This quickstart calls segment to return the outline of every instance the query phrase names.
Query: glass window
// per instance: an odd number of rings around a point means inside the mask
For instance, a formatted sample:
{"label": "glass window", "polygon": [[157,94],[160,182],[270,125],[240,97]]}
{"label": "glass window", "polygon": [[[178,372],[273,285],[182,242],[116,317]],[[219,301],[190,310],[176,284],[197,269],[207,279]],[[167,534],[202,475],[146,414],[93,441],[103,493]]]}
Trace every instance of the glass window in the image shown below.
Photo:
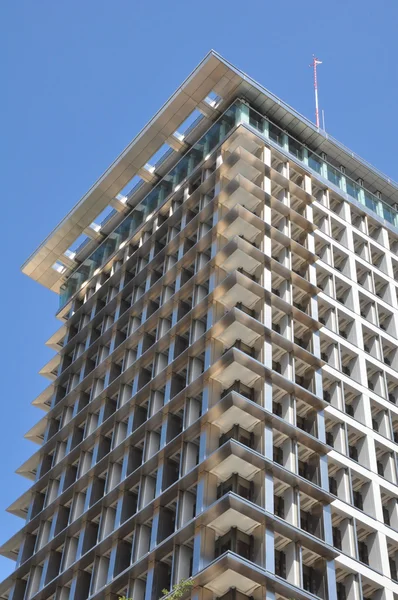
{"label": "glass window", "polygon": [[375,197],[369,193],[370,192],[365,191],[365,203],[366,207],[375,212],[376,212],[377,208],[377,202]]}
{"label": "glass window", "polygon": [[358,200],[360,188],[359,187],[354,181],[348,178],[346,180],[346,187],[348,195]]}
{"label": "glass window", "polygon": [[340,187],[341,175],[336,169],[329,165],[327,165],[327,177],[330,182],[338,187]]}
{"label": "glass window", "polygon": [[383,202],[382,206],[384,219],[394,225],[396,224],[396,213],[386,205]]}
{"label": "glass window", "polygon": [[281,146],[283,145],[282,133],[280,129],[271,123],[269,123],[269,138],[276,143]]}
{"label": "glass window", "polygon": [[303,160],[304,152],[302,144],[301,144],[292,138],[290,137],[288,138],[289,148],[289,152],[295,156],[301,161]]}
{"label": "glass window", "polygon": [[258,112],[253,110],[254,109],[250,109],[249,114],[249,124],[259,131],[264,133],[266,121]]}
{"label": "glass window", "polygon": [[312,169],[319,174],[321,173],[322,167],[322,162],[320,158],[316,155],[312,153],[309,153],[308,163],[310,168]]}

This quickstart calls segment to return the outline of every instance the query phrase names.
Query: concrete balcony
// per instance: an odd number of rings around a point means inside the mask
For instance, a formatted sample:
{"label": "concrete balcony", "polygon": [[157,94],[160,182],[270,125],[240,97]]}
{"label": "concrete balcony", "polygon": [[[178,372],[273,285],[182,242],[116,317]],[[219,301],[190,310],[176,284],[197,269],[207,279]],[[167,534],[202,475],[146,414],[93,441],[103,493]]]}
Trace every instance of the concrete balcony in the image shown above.
{"label": "concrete balcony", "polygon": [[257,452],[250,449],[234,440],[230,440],[216,450],[203,462],[205,470],[215,475],[219,484],[229,480],[233,475],[237,475],[248,482],[254,481],[254,497],[257,496],[259,488],[262,484],[262,477],[265,469],[269,470],[275,477],[289,485],[289,486],[298,487],[303,493],[319,502],[328,504],[335,498],[328,492],[315,483],[290,470]]}
{"label": "concrete balcony", "polygon": [[249,242],[254,243],[257,237],[265,231],[265,222],[239,203],[238,203],[225,215],[218,225],[218,232],[222,234],[227,240],[230,240],[237,236],[240,236]]}
{"label": "concrete balcony", "polygon": [[[231,476],[235,474],[248,481],[252,481],[257,474],[261,472],[262,467],[261,463],[253,464],[250,461],[250,455],[245,453],[241,456],[239,452],[240,448],[234,448],[235,444],[232,442],[233,446],[231,448],[237,452],[228,452],[227,448],[220,449],[221,451],[217,457],[218,461],[214,466],[210,468],[210,473],[214,474],[217,478],[218,482],[223,482],[228,480]],[[216,460],[216,455],[212,457]]]}
{"label": "concrete balcony", "polygon": [[307,531],[269,512],[263,508],[230,491],[212,504],[199,518],[198,523],[214,530],[217,536],[224,535],[233,528],[237,528],[244,533],[252,535],[259,526],[268,527],[287,540],[299,543],[306,548],[306,552],[312,552],[328,558],[334,558],[340,553],[331,546]]}
{"label": "concrete balcony", "polygon": [[232,178],[230,180],[220,193],[219,200],[222,205],[231,208],[237,205],[241,205],[253,213],[261,202],[262,203],[269,197],[268,194],[257,185],[249,178],[245,177],[244,173],[238,173]]}
{"label": "concrete balcony", "polygon": [[233,308],[228,314],[223,317],[214,325],[213,332],[213,337],[221,342],[225,349],[232,347],[238,339],[250,348],[254,348],[264,334],[265,330],[264,326],[258,321],[246,314],[240,310]]}
{"label": "concrete balcony", "polygon": [[263,253],[248,242],[238,237],[236,237],[227,244],[216,256],[216,264],[221,268],[228,273],[230,273],[239,269],[250,275],[253,275],[260,265],[264,264],[265,258]]}
{"label": "concrete balcony", "polygon": [[43,366],[39,372],[39,374],[45,377],[51,381],[56,381],[58,374],[58,368],[60,364],[61,360],[61,354],[57,354],[49,361]]}
{"label": "concrete balcony", "polygon": [[256,383],[264,376],[263,365],[252,359],[242,352],[232,348],[214,365],[214,371],[211,375],[212,378],[221,384],[222,389],[227,390],[237,381],[250,388],[254,388]]}
{"label": "concrete balcony", "polygon": [[252,432],[254,429],[261,421],[253,415],[236,405],[232,405],[218,417],[211,421],[215,425],[220,429],[220,433],[224,434],[230,431],[233,426],[238,423],[241,428],[248,432]]}
{"label": "concrete balcony", "polygon": [[244,307],[250,311],[252,311],[259,302],[259,301],[264,299],[266,290],[246,276],[236,271],[230,274],[216,289],[213,297],[227,308],[232,308],[238,305]]}
{"label": "concrete balcony", "polygon": [[233,153],[240,147],[244,148],[244,149],[253,154],[256,154],[260,149],[264,147],[264,144],[260,138],[255,134],[250,131],[246,128],[240,124],[232,135],[223,143],[222,147],[222,151],[225,152]]}
{"label": "concrete balcony", "polygon": [[227,552],[217,559],[213,561],[195,577],[196,584],[210,591],[215,598],[220,598],[229,592],[230,588],[235,588],[239,593],[248,596],[260,597],[264,598],[266,589],[268,588],[285,598],[293,598],[296,600],[314,600],[314,595],[292,584],[278,576],[231,552]]}
{"label": "concrete balcony", "polygon": [[250,152],[243,146],[236,146],[231,153],[230,151],[224,161],[222,171],[222,175],[231,180],[235,178],[236,176],[241,175],[250,181],[257,181],[261,175],[264,175],[266,171],[266,167],[263,161]]}

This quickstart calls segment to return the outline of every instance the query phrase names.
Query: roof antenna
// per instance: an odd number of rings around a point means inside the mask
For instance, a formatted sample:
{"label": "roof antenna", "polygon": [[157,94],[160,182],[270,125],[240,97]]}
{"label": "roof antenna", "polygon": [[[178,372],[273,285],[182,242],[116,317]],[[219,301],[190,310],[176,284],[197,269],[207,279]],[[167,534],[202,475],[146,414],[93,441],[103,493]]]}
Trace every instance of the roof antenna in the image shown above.
{"label": "roof antenna", "polygon": [[315,108],[316,126],[319,130],[320,125],[319,116],[318,92],[317,77],[317,66],[323,63],[313,55],[313,62],[308,66],[313,67],[314,76],[314,80],[315,102]]}

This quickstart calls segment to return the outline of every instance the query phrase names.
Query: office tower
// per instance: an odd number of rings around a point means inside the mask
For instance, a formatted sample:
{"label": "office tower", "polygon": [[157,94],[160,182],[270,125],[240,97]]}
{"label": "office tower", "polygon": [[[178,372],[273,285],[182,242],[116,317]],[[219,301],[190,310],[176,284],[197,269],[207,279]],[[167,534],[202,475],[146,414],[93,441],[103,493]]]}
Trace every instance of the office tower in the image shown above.
{"label": "office tower", "polygon": [[398,493],[397,478],[398,426],[398,258],[397,185],[212,51],[90,190],[25,263],[23,272],[60,295],[60,328],[47,343],[57,353],[41,371],[51,382],[33,403],[46,414],[26,435],[40,447],[18,472],[32,480],[31,488],[11,505],[10,512],[26,520],[21,530],[0,548],[4,555],[16,559],[16,570],[0,587],[1,600],[116,600],[122,595],[138,600],[156,600],[180,581],[192,577],[194,600],[311,600],[398,600]]}

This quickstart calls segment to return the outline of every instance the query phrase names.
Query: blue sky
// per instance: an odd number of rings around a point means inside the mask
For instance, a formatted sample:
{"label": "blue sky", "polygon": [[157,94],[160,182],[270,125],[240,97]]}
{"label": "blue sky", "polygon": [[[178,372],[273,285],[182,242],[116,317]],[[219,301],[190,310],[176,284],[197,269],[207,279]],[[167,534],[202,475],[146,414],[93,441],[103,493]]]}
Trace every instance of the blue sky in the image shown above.
{"label": "blue sky", "polygon": [[[22,436],[43,414],[29,404],[47,384],[37,373],[53,354],[44,344],[60,323],[56,321],[57,297],[20,273],[20,265],[108,166],[212,47],[306,116],[314,118],[312,73],[308,66],[314,52],[324,61],[319,69],[320,105],[325,110],[327,131],[398,181],[396,101],[398,83],[396,70],[398,10],[397,0],[335,0],[331,2],[286,0],[282,3],[265,0],[194,2],[183,0],[113,0],[70,0],[66,2],[19,0],[0,3],[0,46],[2,87],[0,110],[2,137],[2,250],[3,254],[1,308],[3,337],[0,418],[4,425],[0,439],[0,543],[6,541],[24,522],[4,511],[28,486],[28,482],[13,472],[37,448]],[[12,570],[13,562],[0,557],[0,580]]]}

